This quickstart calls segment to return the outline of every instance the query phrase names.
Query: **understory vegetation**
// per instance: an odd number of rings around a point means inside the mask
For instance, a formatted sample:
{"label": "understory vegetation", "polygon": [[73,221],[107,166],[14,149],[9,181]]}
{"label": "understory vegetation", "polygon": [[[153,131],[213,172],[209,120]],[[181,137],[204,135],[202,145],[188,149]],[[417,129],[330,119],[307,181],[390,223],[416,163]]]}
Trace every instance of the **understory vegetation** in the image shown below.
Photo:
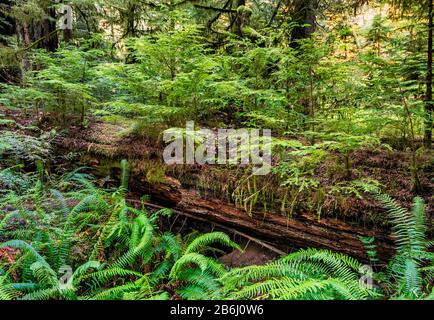
{"label": "understory vegetation", "polygon": [[11,188],[2,192],[0,203],[7,213],[2,216],[0,222],[1,239],[0,250],[0,298],[32,300],[53,299],[167,299],[171,298],[194,299],[374,299],[389,297],[396,299],[433,298],[434,254],[428,251],[432,243],[427,242],[424,200],[415,197],[412,211],[402,208],[392,199],[376,190],[370,190],[388,212],[390,222],[396,235],[396,254],[386,267],[377,265],[375,247],[369,239],[360,239],[369,244],[370,265],[365,265],[351,257],[327,250],[315,249],[299,250],[265,265],[236,268],[227,268],[217,259],[227,249],[242,250],[226,233],[218,232],[181,236],[159,230],[159,219],[173,213],[167,209],[151,212],[142,205],[138,208],[129,204],[125,197],[126,185],[124,180],[119,188],[104,190],[95,186],[93,179],[79,169],[64,176],[54,178],[47,176],[42,180],[43,170],[35,175],[22,175],[16,170],[7,169],[0,172],[2,184],[6,182]]}
{"label": "understory vegetation", "polygon": [[[433,299],[434,269],[433,236],[433,159],[432,144],[433,114],[433,0],[174,0],[137,1],[133,0],[4,0],[0,5],[0,300],[40,300],[265,299],[292,300]],[[204,163],[171,165],[164,162],[164,134],[173,131],[200,148],[199,130],[203,127],[215,135],[219,129],[272,130],[270,172],[265,175],[252,175],[253,163],[215,163],[217,156],[209,156]],[[241,230],[265,237],[267,246],[287,252],[262,264],[229,266],[223,258],[234,253],[244,254],[245,248],[235,240],[237,225],[218,211],[233,212]],[[175,211],[189,209],[188,218],[195,219],[194,202],[198,202],[196,218],[225,225],[217,231],[205,232],[192,223],[193,232],[171,230],[178,218]],[[265,144],[265,138],[241,146],[250,154]],[[275,233],[289,236],[285,239],[270,240]]]}

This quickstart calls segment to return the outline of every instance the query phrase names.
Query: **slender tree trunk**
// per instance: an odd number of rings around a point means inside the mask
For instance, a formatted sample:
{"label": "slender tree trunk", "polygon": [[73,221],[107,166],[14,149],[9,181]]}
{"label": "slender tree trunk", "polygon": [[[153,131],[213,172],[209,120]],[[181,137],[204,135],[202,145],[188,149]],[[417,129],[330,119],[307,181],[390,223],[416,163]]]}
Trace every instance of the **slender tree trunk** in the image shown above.
{"label": "slender tree trunk", "polygon": [[[241,37],[243,36],[243,22],[242,13],[240,12],[238,12],[237,15],[236,30],[237,34]],[[241,7],[241,6],[245,6],[245,0],[238,0],[237,7],[237,9]]]}
{"label": "slender tree trunk", "polygon": [[127,34],[133,37],[137,36],[136,35],[136,12],[137,8],[135,4],[132,4],[128,6],[128,12],[126,12],[127,18]]}
{"label": "slender tree trunk", "polygon": [[294,0],[294,11],[292,15],[294,20],[298,25],[292,29],[291,40],[291,46],[298,49],[298,40],[307,39],[315,32],[316,26],[316,11],[319,5],[319,0]]}
{"label": "slender tree trunk", "polygon": [[[9,83],[12,82],[19,82],[21,74],[19,62],[15,57],[14,50],[11,48],[5,51],[1,58],[0,65],[0,83],[5,82]],[[0,47],[8,47],[7,37],[16,35],[17,31],[17,27],[15,19],[7,15],[6,9],[5,11],[0,10],[0,35],[1,35],[6,37],[0,37]],[[7,8],[11,5],[11,1],[7,0],[1,0],[2,8]]]}
{"label": "slender tree trunk", "polygon": [[64,29],[63,34],[63,38],[64,42],[68,43],[69,42],[72,40],[72,30],[70,29]]}
{"label": "slender tree trunk", "polygon": [[[15,20],[7,15],[7,14],[0,10],[0,34],[6,36],[12,36],[15,34],[16,30]],[[10,6],[12,2],[7,0],[3,0],[1,1],[5,8]],[[8,44],[7,43],[6,39],[0,38],[0,44],[5,46]]]}
{"label": "slender tree trunk", "polygon": [[428,55],[427,78],[426,101],[425,110],[426,114],[425,133],[425,144],[426,148],[431,149],[432,145],[432,136],[433,120],[432,118],[434,109],[433,98],[433,88],[432,84],[433,80],[433,24],[433,0],[429,0],[429,20],[428,43]]}
{"label": "slender tree trunk", "polygon": [[57,28],[56,23],[56,12],[55,8],[46,8],[46,17],[40,20],[35,20],[28,22],[17,23],[18,37],[24,47],[27,47],[31,45],[36,43],[35,47],[40,48],[46,49],[47,51],[54,52],[58,47],[58,37],[57,32],[55,32]]}
{"label": "slender tree trunk", "polygon": [[[58,34],[53,32],[57,29],[56,22],[56,9],[52,7],[48,7],[46,11],[47,17],[42,21],[41,26],[41,30],[40,37],[45,37],[40,46],[48,51],[53,52],[58,48]],[[38,22],[35,23],[38,24]],[[34,39],[37,40],[37,38]]]}
{"label": "slender tree trunk", "polygon": [[251,14],[248,10],[246,6],[246,0],[238,0],[236,4],[237,8],[237,12],[235,16],[235,22],[234,24],[235,32],[238,36],[243,37],[244,35],[244,28],[249,25],[250,15]]}
{"label": "slender tree trunk", "polygon": [[22,33],[23,43],[25,47],[29,46],[31,43],[30,35],[29,26],[27,22],[24,22],[22,28]]}
{"label": "slender tree trunk", "polygon": [[65,27],[63,30],[63,40],[65,43],[69,43],[72,39],[72,29],[69,27],[72,27],[72,21],[68,21],[71,20],[72,20],[72,8],[70,7],[66,7],[65,11],[61,14],[64,14],[65,23],[66,23]]}

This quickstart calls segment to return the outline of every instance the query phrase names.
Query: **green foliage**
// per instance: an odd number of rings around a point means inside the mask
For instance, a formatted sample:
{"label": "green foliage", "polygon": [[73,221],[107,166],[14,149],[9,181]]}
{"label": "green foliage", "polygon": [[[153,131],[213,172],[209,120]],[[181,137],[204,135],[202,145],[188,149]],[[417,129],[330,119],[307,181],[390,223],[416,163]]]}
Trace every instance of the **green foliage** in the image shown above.
{"label": "green foliage", "polygon": [[[32,300],[61,299],[167,299],[174,293],[185,299],[352,299],[359,300],[385,297],[400,298],[416,298],[429,297],[427,293],[433,273],[432,266],[433,256],[428,250],[430,244],[426,239],[426,222],[423,200],[415,197],[413,209],[409,211],[399,206],[391,197],[381,194],[374,184],[360,183],[359,187],[373,193],[374,197],[387,209],[396,240],[397,253],[387,267],[372,275],[376,283],[376,287],[368,287],[360,283],[364,264],[351,257],[326,250],[314,249],[300,250],[264,265],[228,269],[216,259],[222,247],[241,250],[225,233],[215,232],[183,239],[170,233],[159,233],[157,224],[159,217],[170,215],[169,210],[162,210],[152,213],[129,206],[123,195],[122,187],[111,192],[97,188],[84,174],[77,171],[64,176],[61,180],[51,179],[44,183],[38,180],[38,175],[26,177],[28,183],[36,183],[34,187],[20,194],[12,189],[2,197],[0,209],[6,205],[15,207],[13,211],[3,216],[0,225],[2,236],[10,239],[0,244],[0,249],[16,250],[12,262],[0,261],[0,299],[28,299]],[[378,261],[373,238],[363,238],[372,265],[376,266]],[[66,278],[59,278],[57,274],[71,269]],[[25,222],[18,225],[14,223],[15,218]]]}
{"label": "green foliage", "polygon": [[54,139],[56,135],[55,129],[51,133],[45,134],[38,138],[28,135],[10,131],[0,131],[0,158],[8,158],[17,162],[25,161],[29,162],[33,162],[37,160],[45,160],[49,159],[51,150],[51,143]]}
{"label": "green foliage", "polygon": [[[14,256],[14,262],[4,264],[0,260],[0,267],[6,267],[6,274],[1,275],[1,299],[10,299],[14,298],[35,300],[58,299],[160,299],[168,297],[168,293],[158,289],[165,283],[186,298],[205,298],[205,295],[193,295],[193,292],[208,292],[211,283],[218,288],[217,278],[227,271],[214,257],[208,257],[207,252],[215,252],[213,244],[223,245],[232,248],[240,248],[225,234],[217,232],[194,237],[189,243],[184,244],[181,239],[169,233],[159,234],[157,224],[159,217],[171,215],[170,210],[160,210],[151,214],[143,210],[136,209],[128,205],[122,194],[123,187],[113,193],[98,189],[83,175],[78,171],[64,177],[59,181],[50,179],[49,186],[37,179],[34,188],[20,195],[12,190],[1,199],[2,206],[15,206],[14,210],[0,219],[0,229],[3,237],[14,239],[0,244],[0,250],[4,248],[19,250]],[[58,277],[58,271],[66,270],[71,267],[72,271],[65,284]],[[17,274],[24,285],[13,282],[7,274]],[[13,224],[14,218],[23,219],[23,226]],[[84,255],[77,257],[74,252],[84,250]],[[203,274],[204,281],[198,281],[198,274]],[[52,187],[62,187],[63,193]]]}
{"label": "green foliage", "polygon": [[[225,268],[215,259],[206,256],[201,252],[212,250],[211,244],[216,243],[231,248],[242,250],[237,244],[231,241],[228,235],[220,232],[212,232],[214,233],[204,234],[196,238],[189,244],[185,248],[173,266],[170,271],[169,278],[173,281],[180,281],[186,285],[183,288],[177,291],[183,298],[197,300],[213,298],[213,291],[219,287],[217,280],[220,277],[226,272]],[[194,265],[200,268],[194,269],[190,267]]]}
{"label": "green foliage", "polygon": [[422,275],[422,267],[427,265],[427,263],[433,263],[434,256],[429,250],[430,244],[426,237],[427,225],[424,201],[419,196],[414,199],[412,210],[410,211],[402,207],[393,199],[390,196],[379,193],[377,189],[374,196],[388,212],[390,222],[394,233],[397,253],[390,262],[384,275],[389,282],[396,281],[396,285],[392,290],[396,290],[395,295],[405,298],[415,298],[419,297],[423,294],[424,282],[430,279],[430,275],[426,280]]}
{"label": "green foliage", "polygon": [[221,280],[224,284],[224,289],[228,290],[230,299],[252,299],[256,298],[263,299],[302,300],[311,299],[315,300],[326,299],[354,299],[359,300],[374,296],[374,291],[359,286],[359,270],[362,265],[355,260],[346,256],[323,250],[308,249],[291,254],[272,263],[262,266],[253,266],[232,270],[223,276]]}
{"label": "green foliage", "polygon": [[[0,35],[0,224],[1,249],[13,250],[13,261],[0,257],[0,299],[168,299],[179,296],[185,299],[320,299],[432,298],[433,258],[426,238],[429,212],[421,198],[416,197],[411,211],[402,207],[396,199],[378,192],[381,180],[392,180],[389,176],[365,177],[369,169],[353,165],[369,151],[397,151],[412,157],[408,170],[414,193],[422,194],[420,159],[430,157],[419,145],[431,117],[425,110],[426,100],[426,1],[404,0],[378,1],[332,1],[326,6],[319,0],[317,8],[304,7],[306,19],[316,18],[321,26],[311,35],[307,21],[299,21],[298,1],[287,5],[280,1],[228,1],[139,1],[135,0],[73,1],[74,13],[72,39],[46,51],[48,36],[43,34],[43,24],[53,22],[47,11],[61,6],[40,0],[19,0],[0,4],[0,30],[17,27],[6,36]],[[374,290],[359,285],[361,263],[341,254],[317,249],[301,250],[262,266],[228,269],[218,261],[222,250],[240,250],[226,234],[214,232],[191,239],[160,231],[161,220],[171,215],[171,210],[149,211],[128,199],[130,162],[121,160],[120,187],[103,190],[92,177],[78,170],[60,177],[49,175],[49,171],[57,172],[58,159],[49,166],[59,134],[79,136],[78,123],[84,128],[100,121],[122,125],[121,138],[145,146],[152,157],[160,153],[162,132],[182,127],[188,119],[208,128],[267,128],[273,131],[273,171],[267,178],[248,175],[244,168],[225,167],[218,174],[226,179],[215,188],[252,216],[261,204],[265,212],[274,211],[290,218],[297,214],[339,216],[345,208],[336,209],[341,199],[362,200],[364,191],[371,192],[387,212],[396,241],[397,254],[384,269],[380,264],[374,238],[362,238],[371,265],[376,268]],[[148,184],[166,183],[169,169],[160,163],[153,164],[144,173]],[[58,274],[66,266],[74,267],[67,284],[59,283]],[[363,222],[376,223],[368,211],[362,218]],[[427,164],[425,174],[432,168]]]}

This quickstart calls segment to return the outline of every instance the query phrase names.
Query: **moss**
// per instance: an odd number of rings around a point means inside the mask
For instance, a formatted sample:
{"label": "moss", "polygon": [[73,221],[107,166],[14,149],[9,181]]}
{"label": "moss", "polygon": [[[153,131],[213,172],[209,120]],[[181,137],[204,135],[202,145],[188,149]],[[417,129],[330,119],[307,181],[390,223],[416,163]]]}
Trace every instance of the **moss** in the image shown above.
{"label": "moss", "polygon": [[146,180],[150,183],[157,184],[166,182],[165,171],[163,167],[157,167],[153,168],[150,168],[147,173],[146,176]]}
{"label": "moss", "polygon": [[6,126],[10,128],[14,126],[16,124],[15,120],[7,119],[0,119],[0,126]]}
{"label": "moss", "polygon": [[250,27],[244,27],[243,29],[243,33],[251,37],[256,38],[262,38],[262,35],[259,33],[254,29]]}
{"label": "moss", "polygon": [[253,13],[252,9],[244,5],[237,7],[237,12],[240,14],[244,14],[251,15]]}

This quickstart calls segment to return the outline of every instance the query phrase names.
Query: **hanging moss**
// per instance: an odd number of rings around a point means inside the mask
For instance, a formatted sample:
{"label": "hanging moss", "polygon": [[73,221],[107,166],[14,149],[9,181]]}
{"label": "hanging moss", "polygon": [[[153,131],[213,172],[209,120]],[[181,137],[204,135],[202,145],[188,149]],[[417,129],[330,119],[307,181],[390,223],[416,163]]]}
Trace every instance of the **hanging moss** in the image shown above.
{"label": "hanging moss", "polygon": [[252,9],[244,5],[237,7],[237,12],[240,14],[244,14],[249,15],[253,14],[253,13]]}

